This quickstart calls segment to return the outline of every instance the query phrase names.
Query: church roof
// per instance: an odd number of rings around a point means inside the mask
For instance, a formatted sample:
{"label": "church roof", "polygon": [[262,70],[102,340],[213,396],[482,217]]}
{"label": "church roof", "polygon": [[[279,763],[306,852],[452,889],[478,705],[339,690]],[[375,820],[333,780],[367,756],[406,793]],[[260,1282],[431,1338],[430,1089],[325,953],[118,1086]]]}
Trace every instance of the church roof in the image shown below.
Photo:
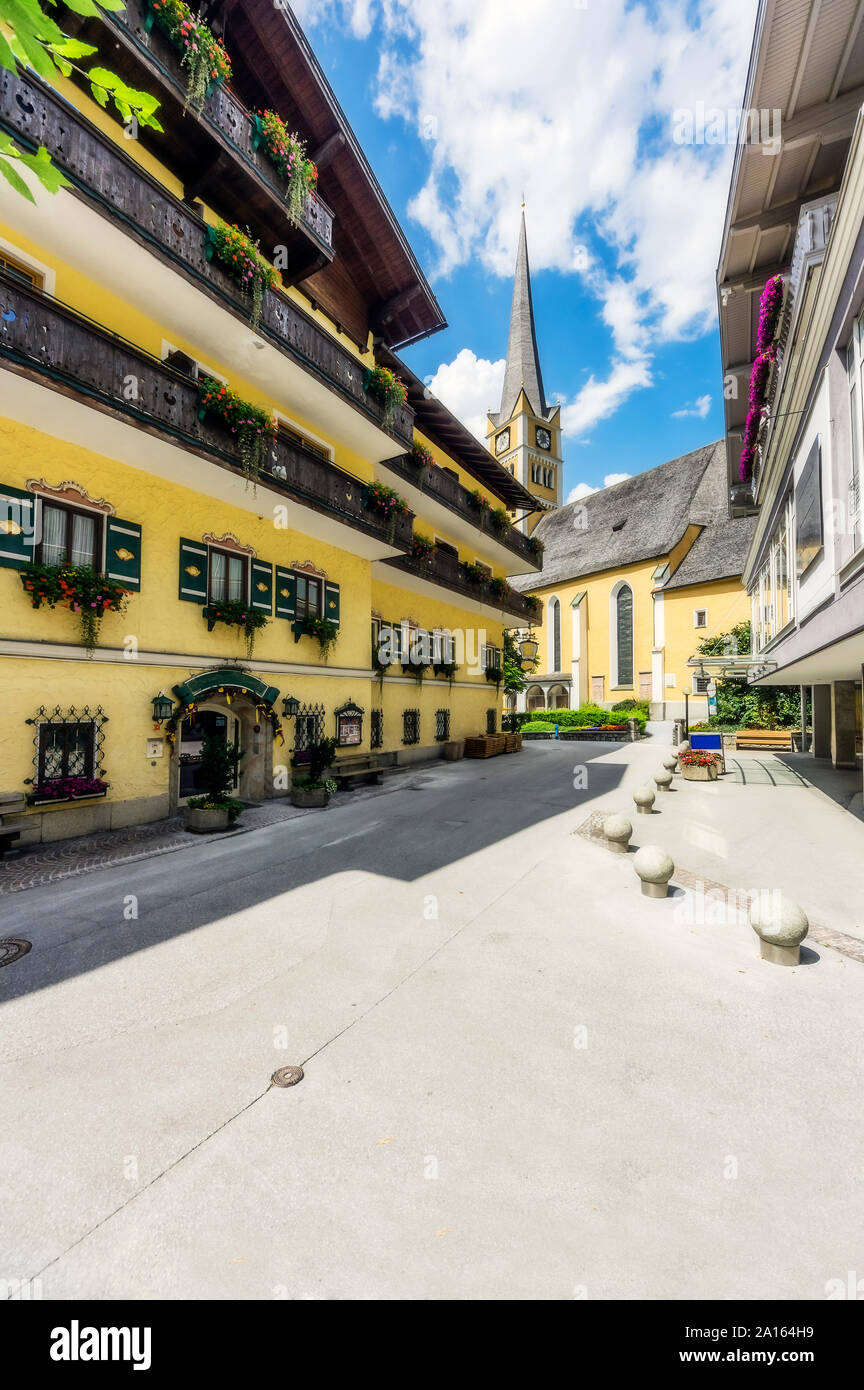
{"label": "church roof", "polygon": [[724,442],[717,441],[544,515],[534,533],[545,546],[542,574],[516,576],[510,581],[517,590],[528,592],[572,579],[668,555],[693,523],[704,528],[666,588],[741,575],[753,530],[754,518],[728,519]]}
{"label": "church roof", "polygon": [[548,416],[536,337],[528,255],[525,216],[523,210],[517,254],[505,375],[500,410],[497,416],[492,416],[493,424],[503,424],[512,417],[520,392],[524,388],[532,412],[543,419]]}

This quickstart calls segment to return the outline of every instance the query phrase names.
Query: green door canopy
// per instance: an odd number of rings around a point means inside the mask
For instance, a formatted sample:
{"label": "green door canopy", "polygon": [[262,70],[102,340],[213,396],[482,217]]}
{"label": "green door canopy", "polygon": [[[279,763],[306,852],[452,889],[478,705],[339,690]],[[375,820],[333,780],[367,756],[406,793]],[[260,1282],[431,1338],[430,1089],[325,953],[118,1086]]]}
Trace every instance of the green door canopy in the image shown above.
{"label": "green door canopy", "polygon": [[233,691],[238,690],[259,702],[271,706],[279,696],[279,690],[273,686],[269,686],[257,678],[237,669],[227,668],[216,671],[204,672],[173,688],[176,696],[183,706],[198,702],[205,697],[218,692],[220,688],[229,688]]}

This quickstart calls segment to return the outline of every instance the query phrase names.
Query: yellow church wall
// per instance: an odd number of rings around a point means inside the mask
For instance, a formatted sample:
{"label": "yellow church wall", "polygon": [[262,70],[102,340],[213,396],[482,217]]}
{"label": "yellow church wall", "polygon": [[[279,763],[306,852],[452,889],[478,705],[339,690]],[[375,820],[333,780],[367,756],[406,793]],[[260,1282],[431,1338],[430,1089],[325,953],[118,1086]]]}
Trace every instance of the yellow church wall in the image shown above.
{"label": "yellow church wall", "polygon": [[[653,640],[653,623],[652,576],[658,560],[651,561],[611,570],[535,591],[543,603],[544,615],[537,675],[552,674],[552,628],[548,605],[553,595],[561,602],[561,671],[569,677],[574,654],[572,601],[578,593],[585,592],[586,618],[587,668],[584,667],[586,652],[583,647],[581,658],[587,677],[585,697],[591,699],[591,677],[603,675],[605,682],[605,699],[613,701],[635,696],[640,671],[650,671]],[[634,642],[634,684],[613,688],[611,682],[610,627],[610,598],[612,590],[620,580],[626,580],[633,590]]]}
{"label": "yellow church wall", "polygon": [[[699,644],[706,638],[727,632],[738,623],[750,619],[750,605],[748,595],[738,577],[705,584],[670,590],[664,593],[666,672],[676,674],[679,693],[686,686],[692,686],[693,670],[686,665],[688,659],[696,655]],[[695,628],[693,611],[698,609],[706,609],[707,623],[706,628]],[[666,694],[672,699],[676,693],[671,688]]]}

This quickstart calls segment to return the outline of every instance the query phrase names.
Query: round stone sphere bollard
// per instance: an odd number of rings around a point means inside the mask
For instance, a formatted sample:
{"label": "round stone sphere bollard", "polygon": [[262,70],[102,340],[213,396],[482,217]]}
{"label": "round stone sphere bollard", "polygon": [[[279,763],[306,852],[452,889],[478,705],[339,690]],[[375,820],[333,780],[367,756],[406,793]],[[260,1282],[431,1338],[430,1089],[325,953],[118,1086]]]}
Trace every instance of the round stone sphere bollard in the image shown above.
{"label": "round stone sphere bollard", "polygon": [[672,858],[663,850],[656,846],[643,846],[636,854],[633,861],[633,867],[640,879],[642,895],[664,899],[668,892],[668,884],[674,872],[674,864]]}
{"label": "round stone sphere bollard", "polygon": [[690,743],[688,739],[681,742],[678,746],[678,752],[679,754],[690,750]]}
{"label": "round stone sphere bollard", "polygon": [[650,785],[643,785],[635,790],[633,794],[633,799],[636,804],[638,813],[651,815],[655,799],[655,793],[653,789]]}
{"label": "round stone sphere bollard", "polygon": [[632,823],[622,815],[617,813],[606,817],[603,826],[603,832],[609,849],[613,852],[619,854],[627,854],[629,842],[632,836]]}
{"label": "round stone sphere bollard", "polygon": [[663,759],[663,767],[674,774],[678,771],[678,759],[676,754],[672,753]]}
{"label": "round stone sphere bollard", "polygon": [[673,780],[673,774],[668,768],[662,767],[654,774],[654,781],[660,791],[668,791]]}
{"label": "round stone sphere bollard", "polygon": [[779,965],[794,966],[800,964],[800,945],[809,930],[808,918],[800,907],[779,893],[759,895],[750,905],[748,915],[751,926],[760,938],[762,959]]}

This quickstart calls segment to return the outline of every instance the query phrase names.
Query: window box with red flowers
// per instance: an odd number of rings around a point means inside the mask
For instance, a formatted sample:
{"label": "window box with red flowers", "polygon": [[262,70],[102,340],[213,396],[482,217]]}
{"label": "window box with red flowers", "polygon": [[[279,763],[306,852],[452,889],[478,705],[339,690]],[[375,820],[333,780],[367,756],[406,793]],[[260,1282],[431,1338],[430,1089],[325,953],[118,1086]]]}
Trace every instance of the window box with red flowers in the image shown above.
{"label": "window box with red flowers", "polygon": [[219,84],[230,79],[232,72],[230,60],[221,40],[217,39],[208,25],[195,14],[184,0],[151,0],[146,25],[148,31],[156,24],[180,54],[181,62],[187,73],[186,105],[200,115],[207,98]]}
{"label": "window box with red flowers", "polygon": [[210,414],[217,416],[236,438],[241,464],[248,480],[257,480],[266,451],[276,437],[276,426],[272,416],[264,410],[244,400],[222,383],[205,377],[199,380],[199,419],[203,420]]}
{"label": "window box with red flowers", "polygon": [[253,656],[256,633],[268,624],[268,617],[262,612],[254,609],[249,605],[237,599],[221,602],[214,602],[202,608],[202,615],[207,622],[208,631],[212,632],[217,623],[240,628],[243,632],[246,644],[247,659]]}
{"label": "window box with red flowers", "polygon": [[24,566],[20,572],[22,586],[34,610],[46,605],[52,609],[59,605],[66,607],[79,618],[82,643],[90,655],[96,649],[104,612],[124,612],[130,591],[88,566],[75,566],[67,564],[50,565],[32,563]]}
{"label": "window box with red flowers", "polygon": [[277,270],[266,262],[259,252],[258,245],[247,232],[232,224],[220,223],[214,226],[208,226],[205,254],[208,261],[217,260],[251,300],[250,320],[253,328],[257,328],[260,322],[262,303],[266,290],[280,287],[282,283],[281,276]]}
{"label": "window box with red flowers", "polygon": [[36,807],[61,804],[79,800],[105,798],[110,785],[101,778],[91,778],[81,776],[49,779],[35,786],[33,792],[26,797],[29,806]]}
{"label": "window box with red flowers", "polygon": [[252,151],[263,149],[278,172],[288,185],[287,201],[289,218],[295,225],[304,213],[307,196],[313,195],[317,187],[318,171],[312,160],[308,158],[306,144],[297,134],[290,131],[276,112],[268,109],[252,115],[253,128]]}
{"label": "window box with red flowers", "polygon": [[384,408],[383,424],[385,429],[392,429],[398,408],[407,404],[408,393],[404,383],[387,367],[376,367],[365,370],[363,382],[363,389],[380,401]]}

